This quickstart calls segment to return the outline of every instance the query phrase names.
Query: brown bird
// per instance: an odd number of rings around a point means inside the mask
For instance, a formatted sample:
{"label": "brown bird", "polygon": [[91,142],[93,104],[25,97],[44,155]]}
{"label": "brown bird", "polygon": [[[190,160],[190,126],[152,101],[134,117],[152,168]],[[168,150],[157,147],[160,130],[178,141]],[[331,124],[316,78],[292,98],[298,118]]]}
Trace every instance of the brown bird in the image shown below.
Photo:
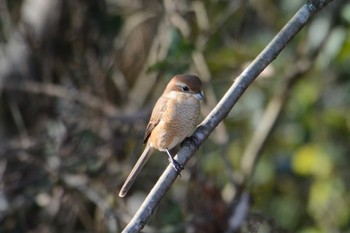
{"label": "brown bird", "polygon": [[176,171],[180,172],[183,168],[172,156],[169,151],[182,142],[186,137],[190,136],[196,126],[200,111],[200,102],[204,97],[202,90],[202,85],[200,79],[194,75],[183,74],[174,76],[168,84],[165,90],[153,109],[150,120],[147,126],[144,138],[144,142],[146,146],[143,152],[132,170],[126,180],[120,191],[119,196],[124,197],[127,193],[144,165],[147,161],[155,149],[167,153],[169,161]]}

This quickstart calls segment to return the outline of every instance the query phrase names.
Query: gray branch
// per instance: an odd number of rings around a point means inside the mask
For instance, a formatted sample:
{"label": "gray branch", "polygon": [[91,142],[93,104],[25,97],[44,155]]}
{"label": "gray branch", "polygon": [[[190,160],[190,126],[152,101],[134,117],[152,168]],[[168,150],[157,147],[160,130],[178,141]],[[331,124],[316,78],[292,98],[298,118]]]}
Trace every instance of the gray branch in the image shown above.
{"label": "gray branch", "polygon": [[[196,145],[189,143],[180,150],[176,158],[182,166],[189,160],[196,150],[204,141],[215,128],[229,113],[235,104],[244,92],[256,78],[278,55],[305,24],[321,9],[333,0],[308,0],[298,11],[294,16],[257,57],[242,73],[236,80],[217,105],[201,124],[197,128],[193,135],[197,140]],[[128,233],[139,232],[145,225],[160,201],[177,177],[177,174],[170,164],[164,172],[148,195],[139,209],[132,219],[123,231],[123,233]]]}

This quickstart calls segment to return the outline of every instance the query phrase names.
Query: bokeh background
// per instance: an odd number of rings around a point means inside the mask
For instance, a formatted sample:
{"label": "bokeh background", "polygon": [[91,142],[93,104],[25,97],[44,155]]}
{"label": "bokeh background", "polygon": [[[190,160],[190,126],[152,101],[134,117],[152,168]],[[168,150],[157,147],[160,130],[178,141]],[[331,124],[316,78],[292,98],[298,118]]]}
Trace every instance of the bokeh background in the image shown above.
{"label": "bokeh background", "polygon": [[[120,232],[133,215],[168,163],[165,155],[157,152],[145,166],[127,197],[121,199],[117,195],[122,183],[143,149],[143,135],[152,107],[170,78],[176,73],[191,73],[199,75],[205,86],[206,102],[202,105],[203,120],[233,82],[235,78],[259,53],[305,1],[265,0],[260,1],[224,0],[187,1],[183,0],[146,1],[138,0],[0,0],[0,186],[0,232],[28,232],[32,233],[71,232]],[[227,117],[195,154],[154,213],[144,232],[228,232],[230,219],[245,212],[238,205],[247,211],[247,220],[242,226],[241,232],[292,232],[307,233],[350,232],[350,28],[350,2],[335,0],[311,21],[257,79],[242,97]]]}

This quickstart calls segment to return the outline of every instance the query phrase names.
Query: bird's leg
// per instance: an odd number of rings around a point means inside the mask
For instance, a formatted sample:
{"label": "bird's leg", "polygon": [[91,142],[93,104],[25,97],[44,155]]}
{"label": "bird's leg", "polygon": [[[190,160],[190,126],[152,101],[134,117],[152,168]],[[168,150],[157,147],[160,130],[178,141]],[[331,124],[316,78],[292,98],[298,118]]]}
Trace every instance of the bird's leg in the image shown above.
{"label": "bird's leg", "polygon": [[179,174],[180,174],[180,173],[184,168],[181,164],[177,163],[179,162],[175,160],[172,156],[168,150],[169,149],[165,149],[166,153],[167,151],[168,159],[170,163],[173,167],[175,171]]}

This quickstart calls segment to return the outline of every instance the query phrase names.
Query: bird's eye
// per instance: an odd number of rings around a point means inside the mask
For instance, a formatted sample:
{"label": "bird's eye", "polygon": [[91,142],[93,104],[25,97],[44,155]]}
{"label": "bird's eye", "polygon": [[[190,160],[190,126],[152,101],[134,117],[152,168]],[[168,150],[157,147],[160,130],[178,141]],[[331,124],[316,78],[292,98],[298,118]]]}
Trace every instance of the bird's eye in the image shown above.
{"label": "bird's eye", "polygon": [[189,89],[187,86],[181,86],[182,91],[186,92],[190,90]]}

